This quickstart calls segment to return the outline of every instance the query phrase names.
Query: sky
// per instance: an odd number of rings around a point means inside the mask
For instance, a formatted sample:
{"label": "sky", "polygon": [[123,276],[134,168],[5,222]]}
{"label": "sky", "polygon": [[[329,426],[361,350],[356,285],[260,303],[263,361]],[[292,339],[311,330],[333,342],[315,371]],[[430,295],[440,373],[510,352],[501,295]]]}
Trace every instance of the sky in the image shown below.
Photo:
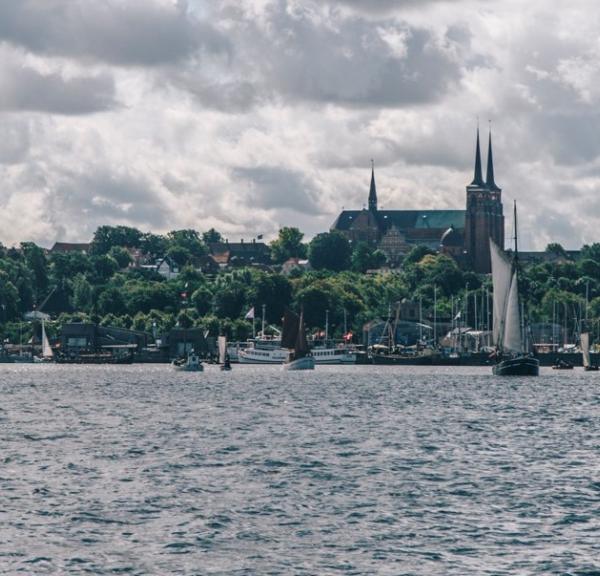
{"label": "sky", "polygon": [[[375,161],[379,206],[388,209],[464,209],[466,185],[472,180],[477,118],[485,141],[491,119],[496,181],[502,188],[506,216],[517,199],[522,248],[542,249],[553,240],[572,250],[600,239],[600,5],[588,0],[302,0],[0,0],[0,242],[8,246],[27,240],[49,247],[56,241],[89,241],[99,224],[128,225],[160,234],[178,228],[217,229],[230,239],[273,238],[281,226],[298,226],[308,238],[329,228],[342,208],[360,209],[368,199],[371,159]],[[512,232],[512,219],[507,217],[507,238]]]}

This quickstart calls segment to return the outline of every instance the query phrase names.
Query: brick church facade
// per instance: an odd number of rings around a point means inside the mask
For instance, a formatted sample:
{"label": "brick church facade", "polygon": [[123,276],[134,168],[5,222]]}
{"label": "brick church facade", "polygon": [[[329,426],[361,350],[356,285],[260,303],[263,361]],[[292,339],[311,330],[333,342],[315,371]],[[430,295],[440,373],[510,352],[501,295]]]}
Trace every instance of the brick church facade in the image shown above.
{"label": "brick church facade", "polygon": [[499,246],[504,247],[504,220],[501,191],[495,182],[491,133],[489,137],[486,178],[483,177],[479,134],[477,130],[474,177],[472,182],[466,187],[466,210],[378,210],[374,168],[372,169],[371,182],[367,206],[361,210],[343,210],[334,223],[331,229],[341,231],[352,243],[365,242],[383,251],[392,265],[399,266],[402,260],[415,246],[422,245],[453,257],[460,265],[481,273],[491,272],[489,241],[491,237]]}

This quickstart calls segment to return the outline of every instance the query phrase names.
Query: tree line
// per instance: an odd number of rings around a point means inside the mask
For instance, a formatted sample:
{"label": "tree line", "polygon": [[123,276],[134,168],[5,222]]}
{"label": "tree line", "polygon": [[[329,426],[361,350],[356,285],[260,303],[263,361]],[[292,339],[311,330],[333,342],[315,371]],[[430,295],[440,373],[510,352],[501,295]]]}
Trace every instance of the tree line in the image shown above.
{"label": "tree line", "polygon": [[[209,253],[209,243],[223,241],[221,234],[213,229],[201,234],[193,230],[177,230],[164,235],[149,234],[126,226],[101,226],[95,233],[89,252],[50,253],[29,241],[11,249],[0,245],[0,338],[15,341],[23,327],[21,321],[25,313],[36,308],[51,314],[54,320],[48,327],[52,335],[67,321],[89,321],[159,334],[175,326],[200,326],[215,335],[223,332],[233,339],[245,339],[252,333],[252,323],[244,317],[253,306],[258,317],[264,304],[268,323],[278,325],[286,307],[303,308],[306,322],[311,329],[322,329],[329,314],[331,335],[342,336],[344,326],[358,334],[366,322],[387,316],[391,307],[404,300],[421,303],[425,319],[432,319],[434,302],[437,318],[449,318],[477,294],[492,291],[490,278],[459,267],[453,259],[421,246],[415,247],[404,259],[401,268],[382,274],[364,274],[369,270],[380,268],[385,262],[385,255],[365,244],[353,245],[338,232],[319,234],[307,244],[298,228],[283,228],[270,246],[273,270],[245,267],[226,269],[210,276],[198,270],[198,262]],[[590,318],[600,318],[600,243],[582,248],[579,259],[570,260],[558,244],[547,247],[556,257],[551,261],[530,265],[523,271],[522,280],[533,321],[551,320],[557,306],[569,321],[584,312]],[[180,275],[169,281],[154,271],[130,266],[133,250],[138,250],[152,260],[167,256],[180,266]],[[277,272],[277,266],[290,258],[309,258],[312,270],[295,269],[287,276]]]}

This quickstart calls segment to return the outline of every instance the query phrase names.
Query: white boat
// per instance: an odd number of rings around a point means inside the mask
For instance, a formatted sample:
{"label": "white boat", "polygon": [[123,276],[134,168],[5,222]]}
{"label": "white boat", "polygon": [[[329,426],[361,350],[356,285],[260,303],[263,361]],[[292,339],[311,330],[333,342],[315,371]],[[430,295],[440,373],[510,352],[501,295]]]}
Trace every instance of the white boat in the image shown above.
{"label": "white boat", "polygon": [[493,374],[501,376],[539,376],[539,361],[530,354],[529,347],[527,343],[527,326],[520,301],[517,260],[518,256],[516,202],[514,211],[515,225],[515,250],[513,260],[509,259],[501,248],[490,238],[493,290],[493,335],[497,353],[497,362],[493,367]]}
{"label": "white boat", "polygon": [[315,366],[315,360],[311,353],[307,340],[302,311],[299,317],[287,309],[284,316],[282,335],[282,345],[288,348],[289,352],[289,356],[283,366],[285,370],[297,371],[302,370],[314,370]]}
{"label": "white boat", "polygon": [[[288,358],[288,350],[280,346],[280,341],[277,342],[277,348],[271,344],[263,345],[260,341],[256,341],[255,343],[238,351],[238,362],[248,364],[283,364]],[[345,364],[356,364],[357,360],[357,353],[355,348],[344,346],[334,347],[321,347],[312,349],[312,355],[316,364],[330,364],[334,365]]]}
{"label": "white boat", "polygon": [[53,351],[50,345],[45,329],[45,321],[42,317],[41,327],[42,333],[42,353],[41,357],[34,357],[34,363],[46,363],[54,361],[54,356]]}
{"label": "white boat", "polygon": [[198,355],[192,352],[185,358],[178,360],[174,360],[172,363],[173,368],[178,371],[197,372],[202,372],[204,369],[203,365]]}

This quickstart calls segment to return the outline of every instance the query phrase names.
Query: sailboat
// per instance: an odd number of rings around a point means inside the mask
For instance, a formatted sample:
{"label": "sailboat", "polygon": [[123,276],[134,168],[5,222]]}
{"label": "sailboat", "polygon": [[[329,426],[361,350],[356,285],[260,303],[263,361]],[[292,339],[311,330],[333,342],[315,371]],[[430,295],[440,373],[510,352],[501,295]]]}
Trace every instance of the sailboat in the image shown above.
{"label": "sailboat", "polygon": [[285,370],[313,370],[315,366],[315,360],[310,351],[306,337],[302,310],[300,316],[286,309],[283,321],[282,340],[282,347],[290,349],[288,357],[283,366]]}
{"label": "sailboat", "polygon": [[585,371],[598,371],[599,369],[598,364],[591,364],[590,349],[590,336],[588,332],[582,332],[580,336],[581,346],[582,352],[583,366]]}
{"label": "sailboat", "polygon": [[47,362],[54,362],[54,354],[49,342],[45,329],[45,320],[42,316],[41,324],[42,344],[42,353],[41,357],[34,357],[34,362],[38,363]]}
{"label": "sailboat", "polygon": [[229,355],[227,351],[227,340],[225,336],[219,336],[218,339],[219,359],[219,363],[222,371],[231,371],[231,365]]}
{"label": "sailboat", "polygon": [[497,355],[497,362],[493,367],[493,374],[503,376],[539,376],[539,361],[531,355],[526,344],[526,332],[525,321],[520,303],[518,273],[517,215],[515,202],[514,210],[515,226],[515,251],[513,259],[509,259],[501,248],[490,238],[490,242],[493,288],[493,334]]}

